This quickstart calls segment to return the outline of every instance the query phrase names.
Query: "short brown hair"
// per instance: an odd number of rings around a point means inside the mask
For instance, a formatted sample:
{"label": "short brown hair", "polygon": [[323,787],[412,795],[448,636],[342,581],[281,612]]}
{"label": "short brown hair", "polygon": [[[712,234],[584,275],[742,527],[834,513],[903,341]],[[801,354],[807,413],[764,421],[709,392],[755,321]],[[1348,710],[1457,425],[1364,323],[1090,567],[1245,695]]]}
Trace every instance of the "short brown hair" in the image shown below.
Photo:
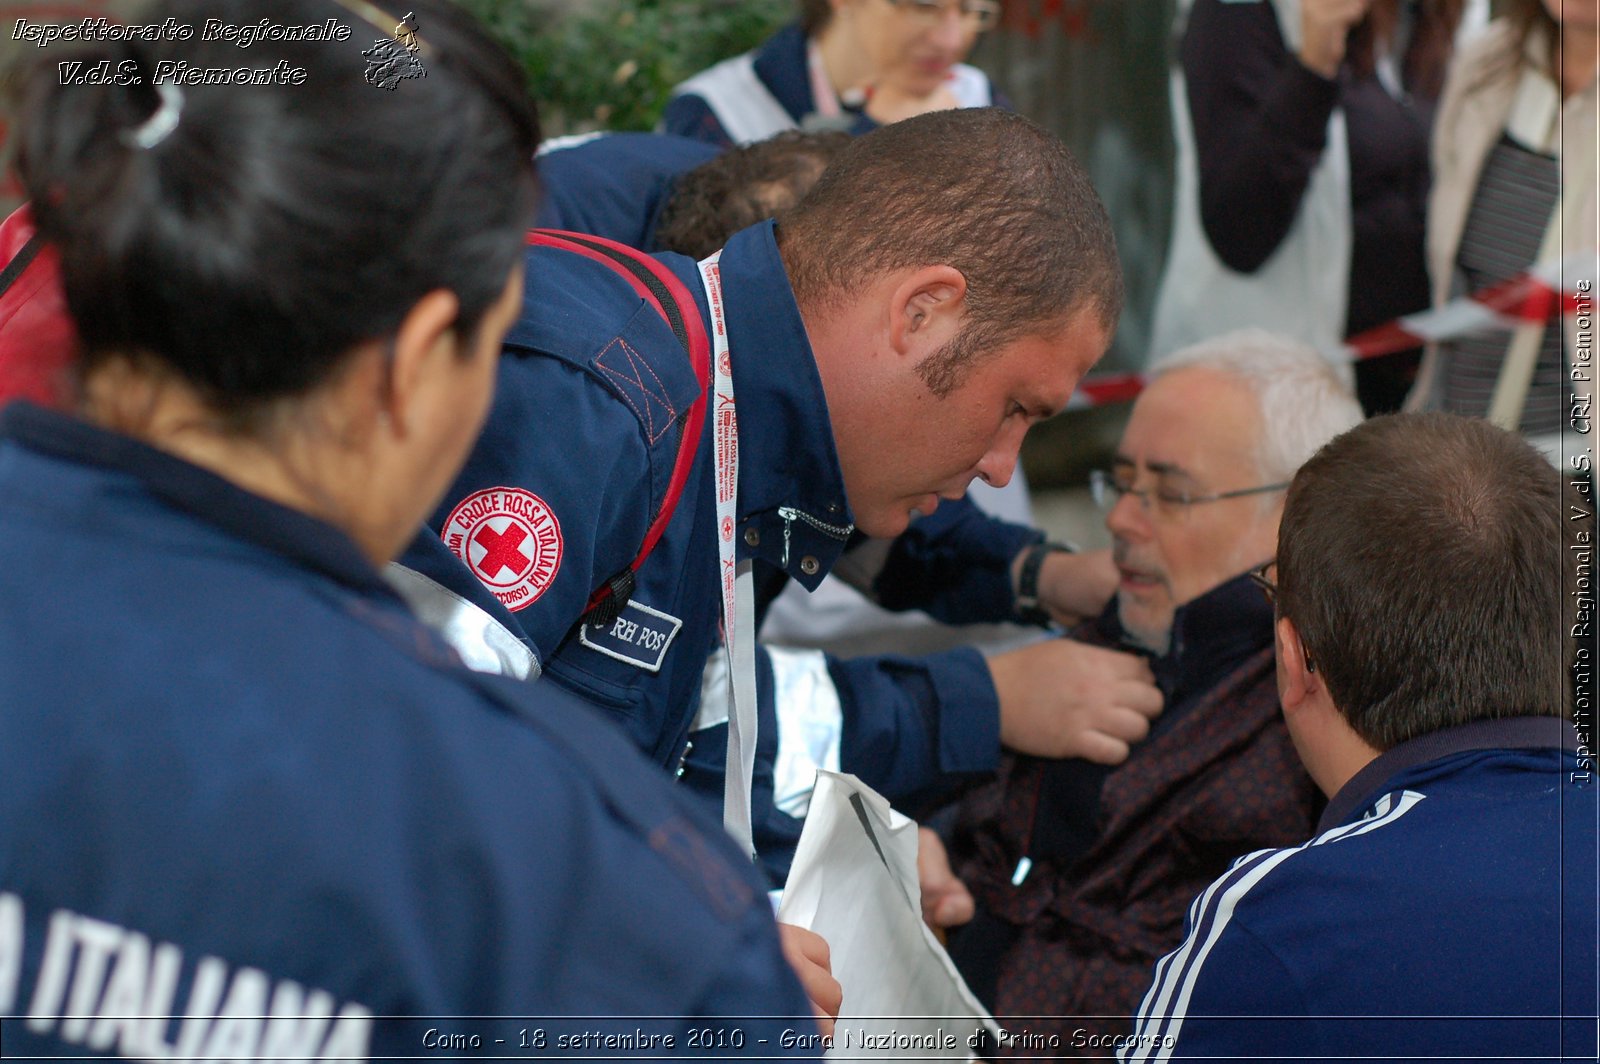
{"label": "short brown hair", "polygon": [[701,259],[720,249],[735,232],[793,206],[813,187],[833,158],[851,143],[851,136],[841,131],[808,133],[792,129],[751,145],[733,148],[678,177],[655,231],[655,246]]}
{"label": "short brown hair", "polygon": [[800,306],[835,303],[885,271],[945,264],[960,270],[967,282],[967,320],[960,334],[927,370],[930,387],[943,395],[978,357],[1026,336],[1037,335],[1088,306],[1110,330],[1120,313],[1124,290],[1109,219],[1086,174],[1059,139],[1023,117],[991,107],[932,112],[884,126],[852,143],[799,205],[779,216],[779,243]]}
{"label": "short brown hair", "polygon": [[1486,422],[1438,412],[1377,417],[1334,439],[1301,468],[1289,489],[1278,538],[1278,603],[1283,615],[1293,622],[1333,701],[1361,739],[1380,751],[1425,734],[1479,720],[1519,716],[1563,716],[1561,481],[1558,472],[1527,442]]}

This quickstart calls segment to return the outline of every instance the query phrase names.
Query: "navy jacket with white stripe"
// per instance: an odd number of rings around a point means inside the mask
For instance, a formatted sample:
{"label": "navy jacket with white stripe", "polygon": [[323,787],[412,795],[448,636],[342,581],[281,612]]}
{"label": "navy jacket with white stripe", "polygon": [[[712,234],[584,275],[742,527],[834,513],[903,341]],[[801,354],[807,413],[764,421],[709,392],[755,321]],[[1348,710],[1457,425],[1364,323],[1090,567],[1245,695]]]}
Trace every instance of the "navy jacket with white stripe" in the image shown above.
{"label": "navy jacket with white stripe", "polygon": [[1260,851],[1242,858],[1192,905],[1184,944],[1159,962],[1129,1045],[1119,1047],[1124,1061],[1192,1059],[1556,1059],[1568,1055],[1593,1058],[1596,1044],[1596,797],[1600,790],[1570,722],[1551,717],[1488,721],[1438,732],[1395,747],[1371,763],[1333,798],[1314,838],[1298,848]]}

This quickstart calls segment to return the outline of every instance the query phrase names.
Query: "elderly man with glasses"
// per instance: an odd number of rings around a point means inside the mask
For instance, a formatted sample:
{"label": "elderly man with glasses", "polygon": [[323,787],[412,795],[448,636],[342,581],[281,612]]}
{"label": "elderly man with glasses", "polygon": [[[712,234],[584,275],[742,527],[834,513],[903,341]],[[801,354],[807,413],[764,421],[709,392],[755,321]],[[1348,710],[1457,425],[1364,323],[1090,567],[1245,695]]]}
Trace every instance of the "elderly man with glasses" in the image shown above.
{"label": "elderly man with glasses", "polygon": [[1185,910],[1199,890],[1244,852],[1305,838],[1320,804],[1314,784],[1301,770],[1280,716],[1274,678],[1272,610],[1248,572],[1273,554],[1287,483],[1318,446],[1361,421],[1360,408],[1328,362],[1296,342],[1251,329],[1181,351],[1160,364],[1136,403],[1110,470],[1094,478],[1120,576],[1116,598],[1100,618],[1073,631],[1075,640],[1146,654],[1168,707],[1124,764],[1115,767],[1018,757],[1007,763],[999,781],[969,796],[948,827],[950,858],[932,831],[923,832],[924,911],[931,923],[950,928],[950,950],[977,993],[1018,1039],[1016,1052],[1106,1056],[1125,1041],[1154,960],[1180,941]]}

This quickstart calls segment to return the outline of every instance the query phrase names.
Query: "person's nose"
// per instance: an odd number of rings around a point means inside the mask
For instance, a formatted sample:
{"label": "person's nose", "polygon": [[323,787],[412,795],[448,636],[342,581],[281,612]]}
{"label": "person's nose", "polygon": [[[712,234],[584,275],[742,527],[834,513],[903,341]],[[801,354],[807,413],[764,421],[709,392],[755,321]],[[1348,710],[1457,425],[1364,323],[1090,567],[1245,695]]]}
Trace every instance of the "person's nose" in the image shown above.
{"label": "person's nose", "polygon": [[1106,515],[1105,522],[1107,529],[1113,536],[1130,541],[1142,541],[1149,538],[1150,528],[1150,512],[1144,496],[1131,491],[1121,492]]}
{"label": "person's nose", "polygon": [[977,464],[977,475],[993,487],[1004,487],[1012,478],[1018,461],[1021,443],[1029,427],[1028,421],[1020,417],[1008,419],[996,436],[989,450]]}
{"label": "person's nose", "polygon": [[942,11],[936,24],[930,28],[930,39],[953,63],[965,57],[972,45],[975,34],[967,19],[961,15],[958,4],[950,4]]}

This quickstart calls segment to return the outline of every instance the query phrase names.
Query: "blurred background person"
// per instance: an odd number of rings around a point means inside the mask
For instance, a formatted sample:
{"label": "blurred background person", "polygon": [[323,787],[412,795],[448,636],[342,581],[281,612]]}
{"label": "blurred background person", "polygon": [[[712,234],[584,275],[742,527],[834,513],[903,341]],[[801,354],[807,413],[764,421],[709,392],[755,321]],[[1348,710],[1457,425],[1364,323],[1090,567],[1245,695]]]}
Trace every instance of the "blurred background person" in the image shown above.
{"label": "blurred background person", "polygon": [[755,51],[721,62],[678,86],[662,117],[663,131],[723,145],[750,143],[789,128],[839,128],[857,132],[927,111],[1002,104],[985,73],[962,63],[981,33],[997,24],[1001,10],[999,0],[799,0],[799,22],[780,31]]}
{"label": "blurred background person", "polygon": [[768,139],[724,151],[707,143],[667,134],[641,133],[596,134],[557,138],[542,145],[537,159],[543,195],[536,219],[539,226],[605,237],[648,252],[673,251],[701,260],[724,246],[733,234],[796,204],[817,181],[833,158],[852,141],[843,131],[804,132],[790,129]]}
{"label": "blurred background person", "polygon": [[536,226],[602,236],[648,252],[656,250],[653,233],[681,175],[720,155],[719,147],[681,137],[652,133],[620,132],[580,134],[549,139],[539,146],[538,166],[542,195],[535,221]]}
{"label": "blurred background person", "polygon": [[[1458,30],[1481,19],[1482,0],[1193,0],[1171,85],[1178,169],[1172,243],[1157,304],[1152,353],[1158,355],[1233,327],[1258,324],[1304,339],[1335,359],[1342,338],[1429,306],[1424,230],[1429,183],[1429,129]],[[1420,351],[1361,362],[1355,370],[1359,396],[1369,413],[1400,406]]]}
{"label": "blurred background person", "polygon": [[755,144],[734,148],[692,170],[678,182],[656,225],[652,250],[674,251],[701,260],[724,246],[736,232],[795,206],[815,184],[835,157],[850,144],[849,134],[837,131],[806,132],[787,130]]}
{"label": "blurred background person", "polygon": [[[1435,304],[1508,280],[1539,262],[1587,253],[1583,275],[1594,280],[1597,231],[1597,58],[1600,54],[1600,6],[1592,0],[1512,0],[1505,15],[1458,57],[1447,82],[1434,135],[1434,186],[1428,218],[1428,254]],[[1549,454],[1572,407],[1573,382],[1593,381],[1593,366],[1569,375],[1568,356],[1579,351],[1576,318],[1553,308],[1547,320],[1518,330],[1480,333],[1437,345],[1428,352],[1407,405],[1494,418],[1504,426],[1542,440]],[[1505,365],[1517,363],[1499,411],[1490,408]],[[1520,358],[1512,359],[1509,352],[1520,345]],[[1591,382],[1583,390],[1592,399]]]}

